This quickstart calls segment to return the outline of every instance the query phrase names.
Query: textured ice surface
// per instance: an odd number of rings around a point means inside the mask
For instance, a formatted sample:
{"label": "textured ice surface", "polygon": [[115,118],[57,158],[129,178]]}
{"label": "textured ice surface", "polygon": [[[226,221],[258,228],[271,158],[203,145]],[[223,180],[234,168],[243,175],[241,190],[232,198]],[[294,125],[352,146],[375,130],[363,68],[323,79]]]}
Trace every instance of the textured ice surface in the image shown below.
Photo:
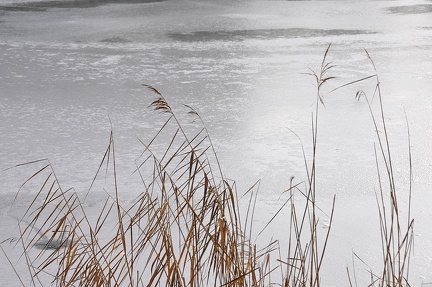
{"label": "textured ice surface", "polygon": [[[82,8],[44,2],[30,5],[0,4],[10,8],[0,9],[0,157],[2,170],[17,164],[48,157],[65,187],[74,187],[79,192],[86,192],[105,150],[112,124],[116,141],[121,187],[127,200],[131,194],[125,191],[137,190],[135,179],[130,177],[142,148],[137,139],[150,140],[165,120],[147,109],[154,96],[140,85],[151,84],[161,91],[185,123],[190,123],[181,104],[195,107],[206,122],[227,177],[237,181],[240,193],[260,178],[263,199],[258,206],[261,224],[265,224],[280,204],[277,200],[292,176],[301,181],[305,176],[300,142],[290,129],[301,138],[307,154],[311,151],[311,114],[315,97],[314,79],[304,74],[319,68],[324,51],[329,43],[334,43],[329,58],[336,66],[332,74],[336,77],[326,90],[375,73],[363,50],[367,49],[374,59],[380,77],[396,172],[402,188],[408,184],[406,115],[410,123],[414,173],[414,215],[416,219],[416,252],[412,263],[414,284],[430,281],[430,213],[427,205],[432,179],[432,97],[432,20],[429,2],[416,0],[408,5],[403,1],[239,1],[169,1],[140,4],[121,3]],[[374,152],[375,131],[365,101],[355,101],[356,92],[363,89],[371,98],[375,82],[369,81],[328,94],[320,113],[318,157],[318,186],[323,208],[327,207],[333,195],[337,195],[336,211],[323,280],[331,286],[347,286],[345,267],[351,264],[351,250],[362,253],[369,263],[376,261],[380,242],[375,199],[376,183]],[[0,196],[2,195],[0,241],[17,236],[16,219],[23,212],[32,195],[20,194],[21,202],[13,201],[15,192],[32,171],[12,169],[1,173]],[[284,218],[267,232],[268,239],[284,234]],[[2,261],[1,274],[12,273]],[[407,196],[406,189],[401,189],[400,196]],[[323,228],[327,219],[323,214]]]}

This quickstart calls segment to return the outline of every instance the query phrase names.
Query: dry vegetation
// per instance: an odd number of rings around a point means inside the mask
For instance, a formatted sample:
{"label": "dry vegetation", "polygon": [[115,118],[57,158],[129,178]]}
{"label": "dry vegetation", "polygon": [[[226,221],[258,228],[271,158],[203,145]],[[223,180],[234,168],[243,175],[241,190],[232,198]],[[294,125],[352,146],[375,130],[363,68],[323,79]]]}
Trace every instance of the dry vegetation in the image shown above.
{"label": "dry vegetation", "polygon": [[[41,183],[34,200],[23,217],[30,220],[20,222],[22,232],[18,242],[22,245],[31,281],[21,278],[22,270],[15,270],[23,286],[45,286],[46,278],[56,286],[271,286],[321,286],[321,269],[333,220],[334,198],[329,227],[324,234],[317,231],[318,215],[315,161],[318,134],[319,110],[323,103],[322,86],[334,77],[327,76],[333,66],[327,61],[330,45],[326,50],[319,72],[310,72],[317,82],[316,109],[313,116],[313,149],[311,158],[304,158],[307,172],[305,183],[291,182],[291,187],[286,191],[289,196],[281,208],[289,209],[289,237],[258,246],[251,240],[251,233],[257,189],[255,185],[239,196],[250,201],[246,211],[239,211],[239,197],[234,184],[224,177],[205,126],[192,137],[188,136],[179,120],[162,94],[151,86],[145,85],[157,97],[150,106],[167,116],[167,121],[150,143],[143,143],[143,153],[136,163],[136,172],[142,180],[142,191],[131,204],[123,204],[118,191],[114,136],[111,132],[109,143],[93,182],[97,181],[101,174],[112,180],[114,193],[106,199],[96,218],[89,216],[84,201],[72,188],[64,191],[48,159],[24,164],[28,167],[43,164],[23,185],[36,181]],[[377,196],[382,239],[383,267],[381,271],[371,272],[371,286],[408,286],[409,261],[413,239],[413,219],[402,219],[399,211],[388,137],[377,132],[376,155],[380,186]],[[371,109],[374,125],[386,131],[378,77],[376,74],[351,83],[373,78],[377,79],[376,94],[381,106],[381,116],[375,117]],[[152,144],[165,130],[172,134],[171,140],[162,154],[156,156]],[[280,245],[287,241],[287,254],[280,255]],[[202,122],[201,117],[189,106],[191,116]],[[350,285],[356,285],[355,279],[347,268]],[[39,248],[38,254],[34,254],[35,247]]]}

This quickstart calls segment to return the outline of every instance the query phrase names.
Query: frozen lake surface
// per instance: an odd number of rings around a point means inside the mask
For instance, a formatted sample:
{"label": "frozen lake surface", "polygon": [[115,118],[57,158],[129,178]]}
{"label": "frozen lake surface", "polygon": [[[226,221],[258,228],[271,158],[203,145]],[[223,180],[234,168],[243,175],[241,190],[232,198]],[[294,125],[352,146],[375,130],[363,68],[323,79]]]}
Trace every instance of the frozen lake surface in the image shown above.
{"label": "frozen lake surface", "polygon": [[[301,146],[292,129],[302,140],[308,154],[311,147],[311,116],[316,92],[308,69],[318,70],[325,50],[332,43],[329,59],[336,65],[332,73],[337,78],[329,82],[327,90],[375,73],[363,49],[367,50],[373,58],[379,74],[395,166],[402,201],[407,202],[409,177],[406,117],[410,126],[413,161],[413,216],[415,220],[415,245],[411,276],[413,287],[432,282],[432,229],[431,225],[432,135],[432,1],[168,1],[140,3],[136,1],[76,1],[34,2],[0,0],[0,168],[4,170],[16,164],[49,157],[62,184],[83,193],[87,191],[108,143],[111,124],[115,135],[121,187],[127,200],[141,188],[130,176],[142,148],[137,138],[148,142],[156,133],[166,119],[147,108],[155,96],[140,84],[149,84],[161,91],[182,120],[188,123],[183,104],[191,105],[200,113],[210,133],[226,177],[236,181],[240,194],[261,178],[258,226],[272,218],[282,191],[288,187],[291,176],[304,181],[305,173]],[[335,193],[337,197],[335,217],[323,273],[323,283],[327,286],[348,286],[345,267],[352,264],[352,250],[373,266],[380,257],[379,223],[375,195],[377,188],[374,152],[375,132],[366,102],[355,100],[356,91],[363,90],[371,97],[375,86],[374,79],[338,90],[326,96],[319,118],[318,162],[318,198],[326,211]],[[16,218],[25,212],[25,201],[12,203],[17,190],[30,174],[28,170],[14,169],[0,173],[0,241],[17,236]],[[264,240],[285,234],[279,227],[283,219],[269,228]],[[0,267],[1,276],[11,276],[11,268],[2,256]]]}

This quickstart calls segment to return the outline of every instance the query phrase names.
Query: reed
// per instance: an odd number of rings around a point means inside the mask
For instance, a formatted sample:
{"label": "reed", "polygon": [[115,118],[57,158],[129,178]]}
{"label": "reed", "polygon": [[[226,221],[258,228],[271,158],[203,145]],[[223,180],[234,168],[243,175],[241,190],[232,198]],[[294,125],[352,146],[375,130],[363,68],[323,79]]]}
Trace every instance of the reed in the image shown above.
{"label": "reed", "polygon": [[[411,216],[412,174],[412,163],[410,137],[410,132],[407,118],[408,158],[409,186],[407,191],[408,197],[407,212],[405,218],[402,214],[399,202],[400,198],[399,191],[396,181],[392,159],[392,154],[390,146],[390,140],[386,123],[380,82],[377,70],[374,61],[366,49],[365,52],[373,67],[375,74],[366,78],[373,78],[376,80],[374,93],[372,99],[377,98],[379,106],[378,115],[373,110],[371,101],[364,91],[357,91],[356,96],[357,101],[363,99],[367,102],[376,134],[377,142],[374,147],[378,182],[378,192],[376,192],[376,197],[378,209],[382,255],[382,271],[374,271],[368,266],[371,281],[369,286],[390,286],[395,287],[410,286],[409,279],[410,258],[411,258],[414,240],[414,220]],[[358,255],[354,254],[357,259],[367,265],[363,259]],[[351,285],[355,278],[352,281],[348,270],[349,281]]]}
{"label": "reed", "polygon": [[[334,195],[329,221],[329,225],[323,239],[321,237],[317,227],[319,222],[317,198],[317,188],[316,173],[317,155],[318,147],[317,143],[320,105],[324,105],[324,97],[322,89],[327,82],[335,77],[328,75],[334,66],[328,59],[328,55],[331,47],[330,43],[325,52],[318,72],[311,70],[309,74],[315,79],[316,93],[315,111],[312,115],[312,154],[309,162],[303,147],[303,154],[306,176],[306,181],[304,189],[301,189],[299,184],[294,184],[291,179],[289,202],[290,211],[289,222],[289,230],[287,243],[288,247],[287,256],[285,260],[278,260],[285,267],[283,279],[283,286],[321,286],[321,269],[332,225],[336,198]],[[299,201],[297,197],[297,193],[301,197]]]}
{"label": "reed", "polygon": [[[328,229],[324,233],[318,232],[319,214],[316,164],[318,149],[319,110],[324,106],[323,86],[335,77],[328,75],[334,66],[328,59],[331,44],[325,51],[319,71],[309,71],[316,84],[315,110],[312,116],[312,152],[309,158],[303,148],[306,178],[305,182],[295,182],[291,177],[290,186],[285,192],[288,197],[263,230],[285,209],[289,210],[287,221],[288,236],[260,246],[251,238],[259,183],[239,196],[234,183],[225,178],[211,139],[202,118],[193,108],[186,106],[189,115],[200,124],[199,130],[191,136],[161,92],[152,86],[144,85],[155,97],[149,107],[166,117],[166,121],[155,136],[147,143],[141,140],[142,153],[135,163],[135,173],[141,180],[141,190],[130,204],[122,202],[122,193],[119,189],[114,132],[110,133],[108,144],[87,195],[81,197],[72,189],[64,189],[48,159],[21,164],[15,167],[30,166],[36,169],[21,186],[36,182],[40,183],[32,201],[19,223],[21,234],[19,240],[31,279],[27,283],[20,270],[13,269],[23,286],[46,286],[46,281],[56,286],[268,286],[321,286],[321,271],[332,226],[335,206],[335,196],[330,212]],[[383,136],[377,132],[376,157],[380,188],[377,198],[379,209],[383,257],[383,271],[375,273],[371,272],[372,286],[409,286],[408,277],[409,263],[413,239],[413,222],[409,213],[405,226],[400,214],[378,77],[377,74],[348,83],[333,90],[348,86],[359,81],[375,78],[381,113],[379,118],[375,117],[369,99],[365,96],[377,131],[380,120],[385,132]],[[113,192],[108,194],[96,217],[89,215],[85,200],[102,175],[111,182]],[[248,198],[247,211],[240,210],[239,198]],[[154,148],[156,141],[165,141],[165,149]],[[386,187],[390,190],[390,204],[385,201]],[[384,163],[384,175],[381,171],[380,158]],[[354,280],[347,269],[351,287]],[[286,254],[282,256],[282,249],[286,249]]]}

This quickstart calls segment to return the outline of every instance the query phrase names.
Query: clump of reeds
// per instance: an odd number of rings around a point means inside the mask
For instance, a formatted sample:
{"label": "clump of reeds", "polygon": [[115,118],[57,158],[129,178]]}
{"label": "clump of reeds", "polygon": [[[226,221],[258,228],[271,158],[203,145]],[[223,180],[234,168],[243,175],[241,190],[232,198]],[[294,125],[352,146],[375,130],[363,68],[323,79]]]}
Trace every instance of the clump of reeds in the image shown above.
{"label": "clump of reeds", "polygon": [[[157,157],[151,150],[151,145],[144,145],[144,152],[137,161],[136,173],[142,177],[142,191],[129,207],[121,203],[117,180],[114,136],[111,132],[109,143],[99,168],[98,173],[106,166],[106,170],[111,170],[114,189],[114,195],[106,199],[97,219],[92,221],[87,215],[85,205],[75,191],[62,188],[48,160],[41,160],[46,164],[32,175],[29,180],[43,177],[43,183],[26,213],[31,218],[23,230],[20,238],[32,277],[31,286],[38,286],[38,279],[42,274],[50,276],[55,285],[62,286],[265,286],[264,270],[257,265],[261,255],[250,242],[241,228],[236,193],[234,186],[222,177],[217,180],[206,157],[210,146],[203,145],[208,135],[202,132],[191,139],[187,136],[165,99],[155,88],[149,86],[159,97],[150,104],[156,110],[168,114],[169,118],[162,130],[172,121],[176,127],[170,143],[162,157]],[[42,250],[35,259],[30,257],[30,250],[38,245]],[[176,146],[171,145],[178,140],[180,144]]]}
{"label": "clump of reeds", "polygon": [[[219,164],[211,139],[199,114],[187,105],[190,116],[201,122],[200,129],[190,137],[160,91],[150,85],[144,85],[157,97],[149,106],[168,118],[160,130],[149,143],[141,142],[144,151],[136,161],[135,174],[141,179],[142,187],[131,204],[122,202],[116,163],[114,135],[111,131],[108,144],[89,191],[93,191],[100,174],[105,170],[105,178],[112,180],[113,193],[106,198],[96,218],[87,214],[85,200],[72,189],[63,189],[48,159],[22,164],[26,166],[41,166],[24,182],[23,186],[32,181],[42,180],[20,224],[22,231],[19,238],[31,277],[30,286],[45,286],[47,277],[55,286],[267,286],[321,286],[321,270],[333,221],[334,197],[328,227],[323,238],[317,228],[319,221],[317,198],[316,166],[319,111],[324,101],[322,86],[334,77],[328,75],[333,66],[328,60],[330,44],[325,52],[319,72],[310,71],[317,85],[316,104],[312,122],[312,154],[310,159],[303,150],[307,181],[298,183],[291,180],[287,199],[276,214],[283,208],[289,208],[289,216],[287,220],[288,238],[275,240],[262,247],[252,243],[251,234],[257,188],[253,186],[243,194],[251,198],[246,212],[239,211],[239,199],[234,183],[226,179]],[[379,171],[380,191],[378,197],[384,264],[383,273],[373,273],[373,283],[382,286],[408,286],[409,257],[412,244],[412,221],[408,214],[408,230],[404,231],[398,207],[387,132],[383,138],[378,132],[377,165],[379,154],[384,159],[387,183],[390,190],[390,206],[385,204],[384,178]],[[166,140],[165,150],[156,152],[152,145],[159,139]],[[382,122],[386,131],[378,80],[377,91],[380,101]],[[280,255],[280,244],[286,244],[287,256]],[[373,75],[341,86],[347,85],[377,76]],[[170,135],[167,140],[161,136],[165,132]],[[376,128],[379,122],[373,117]],[[40,249],[34,256],[34,248]],[[19,278],[21,271],[15,270]],[[272,277],[278,270],[280,275]]]}
{"label": "clump of reeds", "polygon": [[312,116],[312,153],[309,163],[304,149],[303,154],[306,171],[306,179],[305,188],[301,189],[299,184],[293,185],[291,179],[291,185],[289,189],[289,207],[290,209],[287,257],[283,258],[279,261],[284,268],[282,285],[286,287],[291,286],[321,286],[321,277],[320,273],[332,225],[335,203],[335,198],[334,196],[328,227],[323,239],[321,238],[317,228],[319,223],[317,199],[317,188],[316,175],[317,153],[318,123],[320,104],[324,105],[324,98],[322,93],[322,89],[325,83],[334,78],[328,74],[334,66],[328,60],[328,55],[331,45],[329,45],[324,53],[319,72],[312,71],[308,74],[314,77],[317,94],[316,93],[315,112]]}
{"label": "clump of reeds", "polygon": [[[410,286],[409,279],[410,258],[412,253],[414,238],[413,230],[414,220],[411,215],[412,173],[412,166],[409,127],[407,123],[408,138],[409,182],[407,214],[405,218],[401,215],[401,208],[399,204],[399,198],[392,160],[392,155],[390,147],[390,141],[386,124],[380,83],[377,71],[374,62],[367,50],[364,50],[374,69],[375,74],[366,78],[375,78],[376,82],[375,88],[372,100],[377,97],[379,104],[379,109],[378,116],[374,113],[371,102],[363,90],[356,93],[356,100],[365,99],[368,105],[375,129],[377,139],[377,143],[374,147],[379,188],[376,196],[378,208],[382,253],[382,268],[381,272],[374,271],[369,267],[369,272],[371,280],[370,286],[388,286],[395,287]],[[362,262],[365,263],[357,254],[353,254]],[[352,287],[351,277],[348,273],[350,279],[350,283]]]}

